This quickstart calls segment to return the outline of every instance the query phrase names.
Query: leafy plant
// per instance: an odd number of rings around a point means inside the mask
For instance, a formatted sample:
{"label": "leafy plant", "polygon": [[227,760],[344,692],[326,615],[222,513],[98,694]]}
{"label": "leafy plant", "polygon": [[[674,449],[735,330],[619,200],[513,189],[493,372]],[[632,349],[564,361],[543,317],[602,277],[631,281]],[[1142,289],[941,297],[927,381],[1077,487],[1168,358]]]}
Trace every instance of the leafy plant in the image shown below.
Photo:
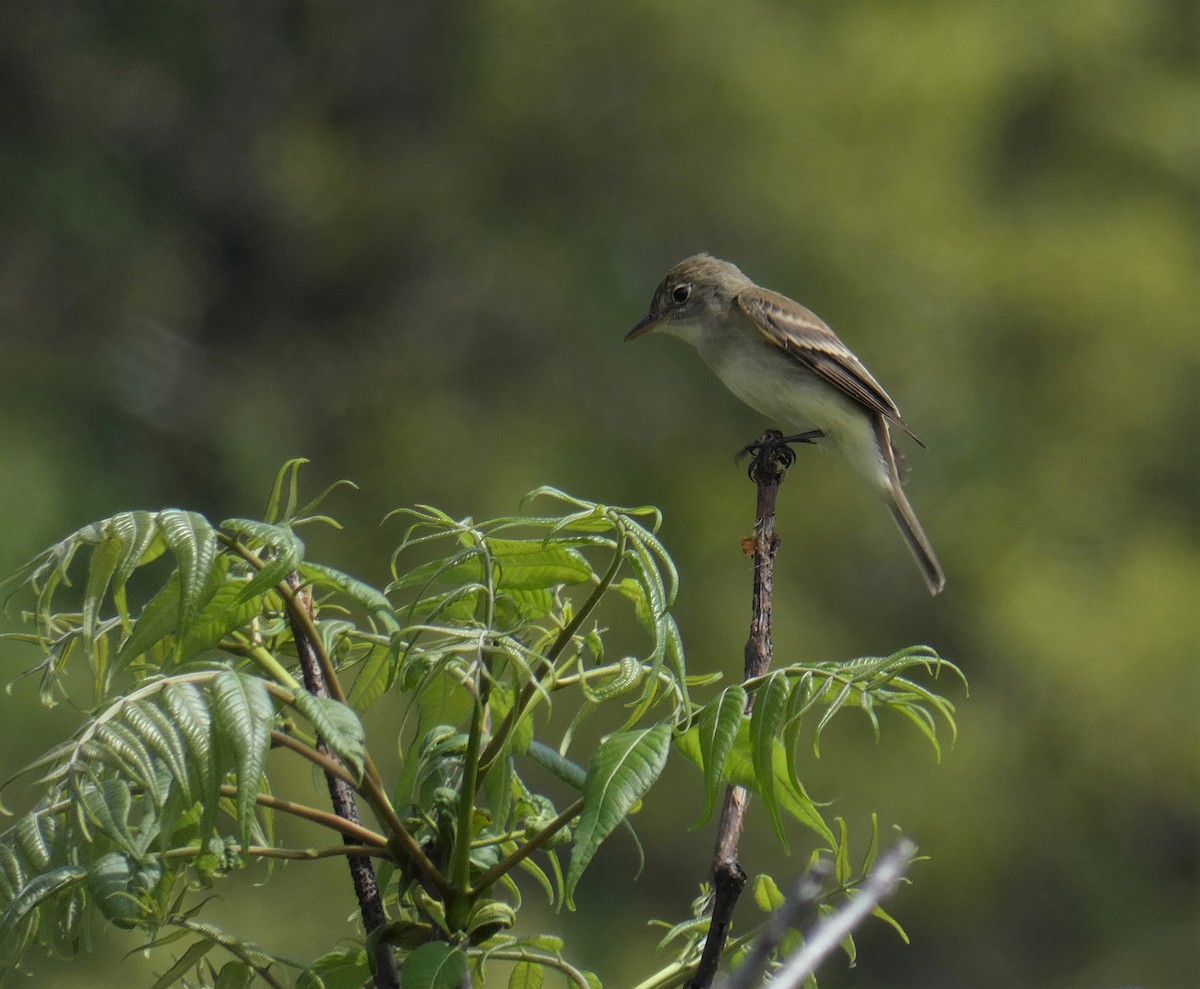
{"label": "leafy plant", "polygon": [[[85,686],[87,715],[75,734],[6,782],[31,778],[36,801],[0,837],[0,966],[13,973],[30,946],[72,955],[97,919],[144,931],[149,947],[178,950],[155,984],[318,986],[389,985],[388,966],[399,964],[405,987],[481,984],[489,964],[514,963],[509,985],[538,986],[547,971],[582,989],[600,982],[568,961],[560,938],[511,934],[524,890],[540,888],[554,904],[572,906],[581,876],[602,844],[648,796],[674,749],[701,768],[706,820],[720,783],[739,782],[759,793],[785,849],[784,814],[799,820],[837,863],[837,891],[852,890],[875,858],[874,840],[859,870],[851,867],[844,825],[827,822],[798,779],[795,754],[806,724],[816,747],[829,720],[847,707],[862,710],[878,732],[880,709],[908,717],[937,749],[939,718],[953,729],[952,705],[916,679],[952,666],[923,646],[884,658],[791,666],[724,690],[702,706],[690,694],[708,683],[688,676],[672,608],[678,580],[657,535],[657,510],[605,506],[542,487],[529,496],[544,512],[476,522],[424,506],[393,513],[408,524],[391,558],[391,581],[382,589],[308,558],[299,530],[330,519],[297,498],[298,460],[280,470],[262,520],[228,519],[218,525],[184,509],[124,512],[80,529],[29,562],[7,582],[33,596],[24,631],[7,637],[37,647],[41,700],[51,704]],[[285,958],[198,919],[206,889],[255,860],[312,859],[345,855],[361,877],[365,937],[361,948],[332,950],[308,964]],[[405,698],[403,763],[396,779],[383,779],[359,715],[390,692]],[[334,811],[278,794],[266,757],[273,748],[310,763],[330,780]],[[643,985],[679,985],[690,971],[705,921],[700,914],[670,930],[676,958]],[[641,653],[610,658],[598,616],[601,605],[643,636]],[[274,824],[281,813],[313,822],[330,833],[326,847],[288,847],[278,840]],[[579,794],[561,806],[526,783],[527,766],[546,768]],[[603,725],[603,739],[585,759],[572,755],[585,718]],[[337,787],[353,799],[339,809]],[[74,608],[59,610],[69,588]],[[729,946],[743,951],[749,933]]]}

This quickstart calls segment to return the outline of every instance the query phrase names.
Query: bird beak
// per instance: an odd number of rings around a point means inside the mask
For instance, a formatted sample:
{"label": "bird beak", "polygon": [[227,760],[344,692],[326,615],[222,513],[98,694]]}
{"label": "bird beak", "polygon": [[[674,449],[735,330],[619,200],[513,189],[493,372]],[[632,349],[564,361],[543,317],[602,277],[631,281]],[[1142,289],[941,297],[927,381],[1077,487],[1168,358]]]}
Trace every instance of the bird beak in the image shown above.
{"label": "bird beak", "polygon": [[664,312],[659,314],[649,314],[644,318],[632,329],[627,333],[624,339],[627,341],[635,339],[655,329],[664,319],[666,315]]}

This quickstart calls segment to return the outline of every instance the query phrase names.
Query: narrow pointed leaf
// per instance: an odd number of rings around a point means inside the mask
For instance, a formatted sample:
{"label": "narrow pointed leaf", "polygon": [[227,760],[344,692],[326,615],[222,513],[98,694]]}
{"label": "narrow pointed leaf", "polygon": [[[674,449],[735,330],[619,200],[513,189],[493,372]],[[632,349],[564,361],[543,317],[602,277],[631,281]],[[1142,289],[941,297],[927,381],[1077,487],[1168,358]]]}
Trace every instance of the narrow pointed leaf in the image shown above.
{"label": "narrow pointed leaf", "polygon": [[696,722],[698,728],[702,763],[705,779],[705,805],[702,815],[690,827],[694,829],[705,823],[710,817],[715,807],[717,793],[722,781],[726,761],[734,743],[743,718],[747,696],[745,689],[739,684],[728,687],[701,711]]}
{"label": "narrow pointed leaf", "polygon": [[123,779],[110,778],[97,783],[88,783],[81,789],[80,798],[82,808],[89,818],[123,851],[131,856],[137,854],[136,840],[131,832],[128,818],[132,804],[129,786]]}
{"label": "narrow pointed leaf", "polygon": [[119,560],[123,548],[118,538],[109,538],[97,545],[92,553],[82,605],[82,640],[86,655],[90,657],[94,649],[97,621],[104,598]]}
{"label": "narrow pointed leaf", "polygon": [[224,671],[213,680],[211,687],[216,727],[222,740],[234,753],[237,778],[237,794],[236,801],[240,838],[243,845],[249,844],[254,820],[254,812],[270,742],[270,734],[275,712],[270,695],[259,679]]}
{"label": "narrow pointed leaf", "polygon": [[150,989],[166,989],[178,982],[191,971],[196,964],[210,951],[217,946],[214,942],[202,940],[192,943],[178,960],[153,983]]}
{"label": "narrow pointed leaf", "polygon": [[15,827],[20,849],[34,870],[42,870],[49,867],[54,857],[53,845],[57,829],[56,818],[35,813],[30,813],[21,819]]}
{"label": "narrow pointed leaf", "polygon": [[398,659],[398,651],[387,645],[375,645],[363,660],[347,698],[347,703],[357,710],[365,711],[383,696],[393,680]]}
{"label": "narrow pointed leaf", "polygon": [[306,691],[297,691],[291,704],[310,721],[321,738],[345,764],[357,781],[361,781],[364,767],[365,751],[365,737],[362,722],[352,708],[331,698],[318,697]]}
{"label": "narrow pointed leaf", "polygon": [[[290,528],[247,519],[229,519],[221,523],[221,528],[232,531],[240,536],[245,535],[271,549],[264,566],[243,588],[235,604],[241,604],[272,588],[298,567],[304,556],[304,544]],[[264,555],[260,547],[256,552],[259,557]]]}
{"label": "narrow pointed leaf", "polygon": [[603,841],[647,792],[664,768],[670,745],[671,728],[664,723],[649,728],[625,731],[612,735],[602,743],[592,759],[584,786],[584,805],[576,831],[566,885],[567,902],[571,904],[573,892],[584,870]]}
{"label": "narrow pointed leaf", "polygon": [[179,625],[180,597],[180,574],[176,570],[164,585],[146,605],[133,627],[131,634],[119,651],[115,665],[118,669],[126,667],[139,656],[145,653],[167,636],[177,632]]}
{"label": "narrow pointed leaf", "polygon": [[774,755],[777,746],[782,746],[776,735],[784,717],[789,693],[788,681],[780,672],[772,675],[758,690],[750,721],[750,729],[752,761],[761,796],[780,842],[786,853],[788,849],[776,787],[776,777]]}
{"label": "narrow pointed leaf", "polygon": [[155,515],[149,512],[140,510],[120,513],[110,520],[112,531],[122,545],[122,551],[112,578],[113,595],[120,595],[135,569],[153,561],[167,548],[159,532]]}
{"label": "narrow pointed leaf", "polygon": [[5,942],[20,922],[31,912],[48,899],[65,889],[83,882],[87,874],[85,869],[75,866],[63,866],[35,877],[9,902],[0,917],[0,945]]}
{"label": "narrow pointed leaf", "polygon": [[178,562],[180,578],[180,597],[179,624],[181,637],[185,635],[203,605],[206,593],[210,586],[210,575],[217,552],[217,539],[211,524],[197,513],[170,508],[160,513],[158,521],[161,533]]}
{"label": "narrow pointed leaf", "polygon": [[[781,743],[776,739],[772,759],[777,797],[782,808],[827,842],[829,849],[837,848],[832,832],[821,816],[817,806],[798,782],[792,779],[787,770],[787,758]],[[744,719],[739,729],[738,735],[727,759],[722,781],[739,785],[758,794],[758,779],[754,769],[750,749],[749,721]],[[698,727],[693,727],[675,738],[675,747],[690,761],[702,769],[703,765]]]}
{"label": "narrow pointed leaf", "polygon": [[162,694],[166,711],[171,715],[187,746],[189,764],[193,769],[201,792],[197,795],[210,818],[215,801],[218,783],[213,759],[212,714],[206,693],[198,687],[190,683],[172,683],[165,687]]}
{"label": "narrow pointed leaf", "polygon": [[538,590],[562,584],[579,584],[592,578],[592,569],[582,555],[575,551],[552,543],[546,544],[539,540],[513,540],[492,538],[488,540],[492,554],[500,569],[499,588],[510,590]]}
{"label": "narrow pointed leaf", "polygon": [[[276,474],[264,517],[270,524],[289,517],[295,511],[297,500],[297,482],[299,468],[310,461],[306,458],[293,458],[285,463]],[[289,498],[285,508],[283,500],[285,482],[289,489]]]}
{"label": "narrow pointed leaf", "polygon": [[123,713],[124,720],[139,733],[145,744],[169,769],[171,777],[185,794],[189,791],[189,781],[187,759],[187,745],[178,726],[164,710],[156,704],[145,701],[138,701],[127,706]]}
{"label": "narrow pointed leaf", "polygon": [[227,582],[222,584],[208,600],[184,635],[178,654],[179,661],[185,661],[217,646],[225,636],[231,632],[243,629],[263,611],[263,599],[261,595],[248,599],[244,595],[244,584]]}
{"label": "narrow pointed leaf", "polygon": [[335,587],[355,600],[377,621],[389,632],[399,631],[400,626],[390,601],[377,589],[337,569],[306,561],[298,568],[304,578],[316,584]]}

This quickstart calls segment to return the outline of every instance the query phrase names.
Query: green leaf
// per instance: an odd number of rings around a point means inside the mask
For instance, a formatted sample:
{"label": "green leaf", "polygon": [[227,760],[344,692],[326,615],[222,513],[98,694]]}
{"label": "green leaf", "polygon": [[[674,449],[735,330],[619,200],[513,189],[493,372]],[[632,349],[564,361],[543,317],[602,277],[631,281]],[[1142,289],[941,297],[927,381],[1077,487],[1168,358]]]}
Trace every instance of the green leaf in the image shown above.
{"label": "green leaf", "polygon": [[112,532],[122,545],[122,553],[115,569],[112,579],[114,597],[122,595],[125,587],[134,570],[151,562],[165,551],[167,545],[159,532],[156,515],[146,511],[129,511],[113,516],[110,521]]}
{"label": "green leaf", "polygon": [[101,856],[88,869],[87,888],[102,915],[115,925],[124,929],[133,928],[144,913],[138,899],[156,885],[162,873],[162,866],[158,863],[147,863],[139,866],[124,853],[115,851]]}
{"label": "green leaf", "polygon": [[119,651],[115,664],[117,668],[124,668],[167,636],[177,631],[180,611],[180,576],[177,569],[169,578],[167,582],[144,607],[128,638]]}
{"label": "green leaf", "polygon": [[231,748],[236,757],[237,789],[236,802],[240,839],[243,846],[250,844],[251,831],[255,818],[256,799],[259,792],[270,742],[270,733],[275,713],[270,695],[261,681],[256,678],[226,671],[219,674],[212,682],[210,690],[212,696],[216,728],[224,744]]}
{"label": "green leaf", "polygon": [[346,948],[332,951],[318,958],[297,978],[296,989],[360,989],[371,977],[371,971],[366,951],[356,948]]}
{"label": "green leaf", "polygon": [[651,787],[665,765],[671,739],[671,726],[664,723],[648,728],[619,732],[604,740],[593,757],[584,785],[584,805],[575,834],[566,886],[567,903],[573,905],[572,895],[581,875],[600,845]]}
{"label": "green leaf", "polygon": [[374,587],[334,568],[306,561],[298,568],[304,579],[320,586],[330,586],[345,593],[358,603],[390,633],[398,631],[400,626],[391,603],[386,596]]}
{"label": "green leaf", "polygon": [[255,979],[255,972],[246,962],[239,960],[232,960],[223,965],[214,984],[214,989],[249,989]]}
{"label": "green leaf", "polygon": [[82,642],[86,653],[89,657],[93,654],[97,621],[104,596],[108,589],[113,575],[120,559],[123,547],[117,538],[109,538],[97,545],[92,553],[82,605]]}
{"label": "green leaf", "polygon": [[780,908],[783,904],[785,897],[772,877],[768,875],[762,874],[755,878],[753,889],[754,898],[756,903],[763,912],[772,913]]}
{"label": "green leaf", "polygon": [[541,989],[544,979],[543,967],[527,961],[522,961],[515,966],[508,980],[508,989]]}
{"label": "green leaf", "polygon": [[578,791],[583,791],[586,783],[587,771],[577,763],[570,759],[561,755],[556,749],[540,741],[532,740],[526,752],[529,758]]}
{"label": "green leaf", "polygon": [[444,942],[430,942],[419,947],[405,959],[402,971],[402,982],[405,989],[458,989],[468,971],[468,961],[466,955]]}
{"label": "green leaf", "polygon": [[[794,780],[787,771],[787,759],[781,743],[776,739],[773,746],[772,762],[777,797],[782,808],[825,840],[830,849],[836,848],[836,843],[832,832],[821,816],[814,802],[807,795],[798,780]],[[758,781],[750,753],[749,722],[744,720],[739,728],[737,737],[728,757],[722,778],[724,782],[737,784],[753,792],[758,793]],[[702,769],[703,764],[698,727],[694,726],[675,738],[675,746],[686,758]]]}
{"label": "green leaf", "polygon": [[194,512],[172,509],[160,512],[158,521],[161,533],[178,562],[181,595],[180,600],[179,623],[180,639],[185,635],[201,608],[210,585],[210,575],[217,552],[217,539],[211,524],[202,516]]}
{"label": "green leaf", "polygon": [[789,850],[776,789],[776,775],[774,761],[775,751],[783,746],[776,736],[783,721],[788,698],[789,686],[786,676],[778,672],[773,674],[758,688],[750,722],[750,730],[752,761],[761,796],[777,835],[786,854]]}
{"label": "green leaf", "polygon": [[297,691],[291,704],[312,723],[319,736],[350,770],[356,781],[361,781],[364,769],[365,751],[365,736],[362,722],[352,708],[332,698],[322,698],[305,691]]}
{"label": "green leaf", "polygon": [[[33,812],[21,819],[15,826],[15,830],[20,850],[34,870],[41,870],[49,868],[55,856],[54,846],[56,833],[58,833],[58,818]],[[0,890],[4,881],[0,878]],[[4,870],[0,867],[0,877]]]}
{"label": "green leaf", "polygon": [[81,789],[78,798],[81,808],[94,823],[127,854],[136,855],[137,851],[136,839],[130,830],[129,818],[132,802],[130,786],[123,778],[110,777],[97,782],[86,782]]}
{"label": "green leaf", "polygon": [[696,720],[699,733],[700,748],[705,780],[705,808],[700,818],[689,827],[694,829],[704,824],[710,817],[715,807],[717,794],[729,753],[733,746],[743,718],[747,697],[745,689],[739,684],[728,687],[716,698],[702,709]]}
{"label": "green leaf", "polygon": [[[274,523],[289,518],[296,510],[298,499],[298,473],[300,467],[310,462],[307,458],[293,458],[284,463],[276,474],[264,517],[268,523]],[[283,499],[285,483],[288,489],[288,500],[284,506]]]}
{"label": "green leaf", "polygon": [[511,929],[516,919],[516,912],[510,904],[497,900],[478,901],[472,908],[467,927],[469,943],[473,945],[482,944],[502,931]]}
{"label": "green leaf", "polygon": [[[177,654],[180,663],[216,647],[228,633],[242,629],[263,611],[263,597],[246,599],[244,595],[244,584],[227,582],[221,585],[205,604],[184,636],[182,645]],[[226,564],[219,564],[220,570]]]}
{"label": "green leaf", "polygon": [[140,783],[149,787],[157,775],[158,763],[151,755],[137,727],[122,720],[114,719],[97,723],[93,737],[103,753],[101,757],[111,763],[115,762],[131,782]]}
{"label": "green leaf", "polygon": [[197,794],[205,811],[203,831],[207,831],[215,814],[216,799],[218,784],[213,749],[212,712],[207,700],[207,694],[193,683],[169,683],[162,691],[163,704],[186,743],[189,766],[193,768],[201,792]]}
{"label": "green leaf", "polygon": [[872,911],[872,915],[882,920],[894,929],[905,944],[911,944],[910,939],[902,925],[893,917],[880,905],[876,905]]}
{"label": "green leaf", "polygon": [[87,870],[76,866],[64,866],[38,875],[28,882],[8,904],[0,917],[0,945],[5,942],[19,923],[40,905],[63,890],[79,884],[86,879]]}
{"label": "green leaf", "polygon": [[357,710],[366,711],[386,692],[393,678],[397,653],[390,645],[375,645],[367,654],[360,667],[347,697],[347,703]]}
{"label": "green leaf", "polygon": [[178,982],[194,968],[206,954],[216,946],[215,942],[204,940],[193,942],[179,959],[152,984],[151,989],[166,989]]}
{"label": "green leaf", "polygon": [[514,540],[491,538],[487,542],[500,571],[497,589],[518,590],[538,590],[564,584],[578,584],[590,580],[593,575],[592,568],[581,554],[573,550],[539,540]]}
{"label": "green leaf", "polygon": [[[239,536],[249,536],[251,541],[264,545],[272,550],[265,560],[265,565],[242,589],[237,604],[243,603],[274,587],[298,567],[304,556],[304,544],[290,527],[270,524],[253,520],[234,518],[221,522],[221,529],[233,532]],[[260,547],[255,547],[256,553],[260,558],[264,555]]]}
{"label": "green leaf", "polygon": [[848,836],[848,830],[845,820],[839,816],[834,819],[838,829],[838,839],[834,860],[834,878],[837,884],[844,886],[852,880],[853,870],[850,860],[850,852]]}
{"label": "green leaf", "polygon": [[184,794],[189,793],[189,785],[187,744],[174,720],[157,704],[146,701],[135,701],[126,705],[122,713],[123,720],[135,730],[148,748],[167,766],[173,780],[177,782]]}

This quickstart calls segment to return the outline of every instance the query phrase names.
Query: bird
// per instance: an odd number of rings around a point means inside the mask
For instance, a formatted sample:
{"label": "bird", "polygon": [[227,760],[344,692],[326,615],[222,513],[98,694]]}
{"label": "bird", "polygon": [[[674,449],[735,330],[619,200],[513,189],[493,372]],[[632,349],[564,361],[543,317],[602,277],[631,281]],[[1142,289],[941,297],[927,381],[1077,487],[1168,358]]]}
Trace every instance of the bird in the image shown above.
{"label": "bird", "polygon": [[674,336],[694,346],[706,364],[736,397],[774,422],[804,435],[790,438],[814,442],[840,455],[885,501],[933,596],[941,592],[946,577],[930,542],[904,492],[900,454],[892,440],[891,429],[900,429],[924,448],[894,402],[865,366],[824,321],[804,306],[783,295],[758,286],[734,264],[703,253],[685,259],[669,269],[654,294],[647,314],[625,336],[628,341],[654,332]]}

